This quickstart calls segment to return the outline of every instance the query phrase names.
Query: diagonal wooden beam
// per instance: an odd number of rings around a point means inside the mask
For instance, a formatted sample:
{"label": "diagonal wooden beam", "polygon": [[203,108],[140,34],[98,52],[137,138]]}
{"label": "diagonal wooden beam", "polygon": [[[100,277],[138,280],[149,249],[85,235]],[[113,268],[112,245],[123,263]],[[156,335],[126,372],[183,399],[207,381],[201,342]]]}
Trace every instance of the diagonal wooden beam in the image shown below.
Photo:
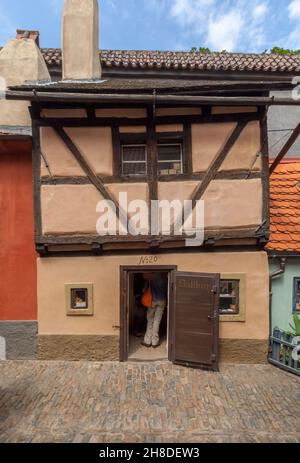
{"label": "diagonal wooden beam", "polygon": [[[201,199],[209,186],[211,181],[215,179],[221,166],[232,148],[242,132],[248,123],[247,121],[240,121],[235,128],[223,147],[217,154],[215,158],[211,164],[202,182],[198,186],[194,192],[192,198],[193,206],[192,211],[194,210],[197,201],[201,200]],[[179,229],[181,224],[177,221],[174,227]],[[183,225],[183,217],[180,219]],[[185,217],[186,221],[189,217]]]}
{"label": "diagonal wooden beam", "polygon": [[71,152],[90,181],[99,192],[100,192],[104,199],[111,201],[114,203],[119,219],[127,230],[127,222],[126,213],[122,210],[120,208],[114,197],[112,196],[105,186],[103,180],[96,175],[91,167],[72,140],[62,127],[57,126],[53,127],[57,134],[62,140],[66,146]]}
{"label": "diagonal wooden beam", "polygon": [[282,160],[296,141],[300,134],[300,123],[299,123],[292,133],[291,135],[276,158],[272,164],[270,168],[270,175],[271,175]]}
{"label": "diagonal wooden beam", "polygon": [[193,203],[194,203],[202,198],[205,192],[209,186],[212,180],[214,180],[219,170],[226,158],[232,148],[247,124],[247,122],[239,122],[226,142],[224,146],[218,153],[208,170],[205,177],[198,187],[195,191],[192,198]]}

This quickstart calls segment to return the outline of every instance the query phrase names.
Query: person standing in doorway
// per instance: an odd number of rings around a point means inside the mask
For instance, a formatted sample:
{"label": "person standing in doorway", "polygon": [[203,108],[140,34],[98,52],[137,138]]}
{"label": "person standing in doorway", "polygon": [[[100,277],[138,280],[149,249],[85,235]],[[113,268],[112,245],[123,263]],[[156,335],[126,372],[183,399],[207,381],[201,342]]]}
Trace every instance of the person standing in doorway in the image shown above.
{"label": "person standing in doorway", "polygon": [[160,338],[159,334],[162,318],[167,305],[167,278],[165,274],[158,272],[146,274],[142,275],[146,281],[145,284],[144,291],[151,289],[152,298],[152,302],[151,307],[147,309],[147,328],[145,336],[142,345],[148,348],[152,347],[156,348],[160,346]]}

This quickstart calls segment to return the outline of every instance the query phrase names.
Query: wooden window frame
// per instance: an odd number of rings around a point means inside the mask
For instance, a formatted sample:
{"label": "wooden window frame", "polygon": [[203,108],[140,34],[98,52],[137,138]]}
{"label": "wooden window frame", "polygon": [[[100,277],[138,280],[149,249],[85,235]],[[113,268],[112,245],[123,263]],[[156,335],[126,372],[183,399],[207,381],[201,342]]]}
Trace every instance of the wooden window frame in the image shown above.
{"label": "wooden window frame", "polygon": [[[66,284],[65,287],[66,311],[67,316],[93,316],[94,314],[93,292],[94,292],[93,284],[80,283],[78,284]],[[85,290],[87,293],[87,304],[88,302],[87,308],[83,309],[78,308],[74,308],[72,302],[72,290]]]}
{"label": "wooden window frame", "polygon": [[[131,180],[135,178],[146,181],[149,180],[151,171],[150,166],[151,161],[148,151],[150,144],[150,137],[149,132],[139,133],[121,133],[119,127],[112,127],[113,162],[113,174],[115,178],[126,179]],[[156,147],[155,152],[156,161],[158,161],[158,145],[181,145],[182,153],[182,173],[178,174],[157,175],[158,181],[174,181],[191,177],[192,178],[193,171],[192,160],[192,145],[191,124],[185,123],[182,131],[178,132],[155,132]],[[143,145],[145,144],[147,148],[147,174],[134,176],[123,174],[123,146]]]}
{"label": "wooden window frame", "polygon": [[296,304],[297,296],[296,298],[297,290],[297,283],[300,282],[300,277],[294,277],[293,282],[293,306],[292,308],[293,314],[299,314],[300,316],[300,309],[298,309],[296,308]]}
{"label": "wooden window frame", "polygon": [[220,280],[226,280],[239,281],[239,314],[222,314],[220,311],[220,322],[246,322],[246,274],[232,274],[222,273]]}
{"label": "wooden window frame", "polygon": [[[174,175],[182,175],[185,173],[184,170],[184,160],[183,147],[183,143],[177,142],[179,143],[173,143],[169,142],[171,143],[157,143],[158,151],[160,146],[179,146],[180,148],[180,157],[181,157],[180,161],[171,160],[167,161],[159,161],[161,160],[157,159],[158,168],[159,166],[159,164],[171,162],[180,162],[181,166],[181,171],[180,173],[172,174],[167,174],[168,177],[172,177]],[[159,169],[158,170],[158,178],[160,178],[164,176],[159,174]],[[159,158],[159,153],[157,150],[157,155]]]}
{"label": "wooden window frame", "polygon": [[[127,177],[140,179],[141,178],[147,177],[149,167],[148,163],[147,146],[146,144],[142,144],[138,143],[134,144],[123,144],[122,142],[121,147],[121,173],[122,177]],[[124,161],[124,148],[129,148],[132,147],[143,147],[145,151],[145,161]],[[132,164],[134,163],[145,164],[146,170],[146,172],[142,174],[125,174],[123,170],[124,168],[124,164]]]}

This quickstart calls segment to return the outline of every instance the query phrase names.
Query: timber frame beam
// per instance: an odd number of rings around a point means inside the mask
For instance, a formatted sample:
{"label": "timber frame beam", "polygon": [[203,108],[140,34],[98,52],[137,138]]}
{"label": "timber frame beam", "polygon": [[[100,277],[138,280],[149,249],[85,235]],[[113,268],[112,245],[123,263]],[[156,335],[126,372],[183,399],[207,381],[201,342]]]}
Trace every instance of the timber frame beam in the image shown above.
{"label": "timber frame beam", "polygon": [[194,193],[192,199],[194,205],[196,201],[201,200],[201,199],[212,181],[215,179],[218,172],[230,151],[246,126],[248,122],[238,122],[237,126],[234,129],[232,133],[226,142],[224,146],[219,152],[209,168],[203,180]]}
{"label": "timber frame beam", "polygon": [[71,102],[75,103],[79,102],[88,103],[110,103],[114,102],[119,103],[135,103],[154,104],[183,105],[187,104],[193,106],[203,105],[240,106],[300,106],[300,101],[292,98],[284,98],[253,96],[246,97],[236,96],[235,97],[221,96],[173,95],[175,94],[165,95],[159,94],[154,96],[149,94],[112,94],[57,92],[34,91],[10,90],[6,92],[6,100],[12,100],[42,102]]}
{"label": "timber frame beam", "polygon": [[[219,170],[226,158],[232,148],[248,123],[244,121],[239,121],[236,126],[227,140],[225,144],[216,156],[212,162],[209,168],[202,181],[195,190],[191,198],[193,206],[193,210],[195,209],[197,201],[201,200],[204,194],[213,180],[215,180]],[[181,228],[183,221],[188,219],[188,217],[181,217],[179,222],[175,222],[174,226],[176,231]]]}
{"label": "timber frame beam", "polygon": [[[51,118],[41,117],[37,113],[34,118],[35,122],[41,127],[51,127],[58,126],[67,128],[68,127],[105,127],[109,126],[113,127],[128,126],[147,126],[150,118],[122,118],[112,117],[108,118],[102,117],[91,117],[90,115],[85,118]],[[164,116],[153,116],[153,122],[157,125],[180,124],[215,123],[247,121],[248,122],[259,120],[259,112],[240,113],[232,114],[207,114],[203,111],[204,114],[200,115]]]}
{"label": "timber frame beam", "polygon": [[[190,236],[182,235],[178,236],[174,235],[168,236],[156,236],[155,238],[150,236],[125,237],[115,236],[106,236],[102,237],[97,235],[82,235],[78,236],[68,235],[45,235],[37,237],[38,245],[50,246],[65,245],[93,245],[97,244],[101,245],[108,244],[118,244],[123,243],[128,244],[139,243],[143,243],[149,246],[153,245],[155,243],[159,248],[162,244],[184,242],[185,247],[185,240],[190,238]],[[254,239],[259,240],[262,236],[260,231],[255,227],[245,227],[241,228],[237,227],[232,229],[215,229],[205,231],[205,241],[216,242],[221,240],[244,239]]]}
{"label": "timber frame beam", "polygon": [[105,186],[102,179],[94,173],[92,169],[70,137],[68,135],[63,128],[59,127],[54,127],[57,134],[61,139],[69,150],[73,155],[82,169],[86,174],[90,182],[99,192],[105,200],[110,201],[114,204],[117,213],[124,225],[126,224],[127,229],[127,222],[125,212],[120,209],[119,205],[113,196],[109,192]]}

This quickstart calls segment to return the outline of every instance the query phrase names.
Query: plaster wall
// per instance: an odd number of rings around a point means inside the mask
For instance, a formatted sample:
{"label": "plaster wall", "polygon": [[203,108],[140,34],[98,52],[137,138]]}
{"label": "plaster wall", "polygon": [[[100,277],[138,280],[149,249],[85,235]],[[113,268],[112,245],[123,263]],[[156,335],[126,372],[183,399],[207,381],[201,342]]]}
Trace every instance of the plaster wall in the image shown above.
{"label": "plaster wall", "polygon": [[[67,257],[39,259],[38,266],[38,303],[39,335],[63,335],[118,336],[120,323],[120,266],[132,265],[139,266],[142,256],[132,254],[127,256],[77,257]],[[268,277],[269,273],[267,256],[265,252],[225,253],[190,253],[160,254],[157,258],[157,265],[178,265],[178,271],[231,274],[245,274],[246,288],[245,300],[246,304],[246,314],[244,322],[220,322],[220,339],[268,340]],[[65,284],[94,284],[94,316],[66,316]]]}

